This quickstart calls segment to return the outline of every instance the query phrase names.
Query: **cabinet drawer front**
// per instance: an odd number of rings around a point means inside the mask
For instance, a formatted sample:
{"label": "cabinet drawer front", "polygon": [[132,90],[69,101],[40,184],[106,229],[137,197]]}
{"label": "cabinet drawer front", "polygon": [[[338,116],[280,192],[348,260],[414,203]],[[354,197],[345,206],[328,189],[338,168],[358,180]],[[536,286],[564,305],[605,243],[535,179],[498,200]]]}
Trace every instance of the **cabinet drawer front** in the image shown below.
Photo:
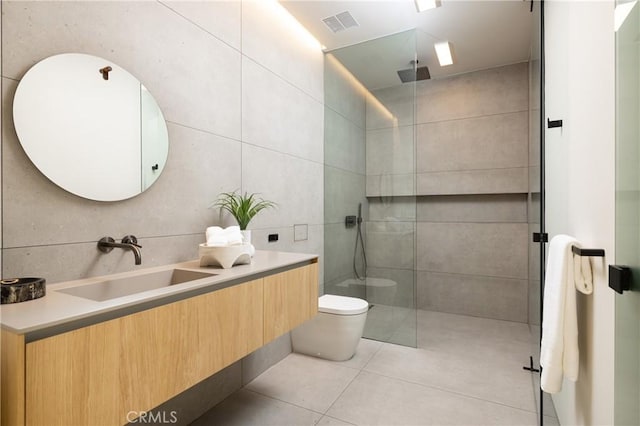
{"label": "cabinet drawer front", "polygon": [[264,342],[266,343],[287,332],[316,315],[318,307],[318,263],[313,263],[307,266],[266,277],[264,281]]}
{"label": "cabinet drawer front", "polygon": [[120,396],[118,389],[119,347],[118,342],[120,333],[118,320],[113,320],[26,344],[26,425],[81,425],[85,424],[112,425],[121,423],[119,400]]}
{"label": "cabinet drawer front", "polygon": [[262,279],[260,279],[147,311],[123,318],[122,331],[122,365],[120,371],[120,381],[124,395],[123,402],[125,411],[145,411],[158,405],[245,356],[261,346],[263,341],[260,331],[262,327]]}
{"label": "cabinet drawer front", "polygon": [[125,424],[136,416],[128,413],[150,410],[263,345],[263,280],[260,279],[199,296],[37,341],[26,345],[26,366],[27,424],[34,425],[106,425]]}

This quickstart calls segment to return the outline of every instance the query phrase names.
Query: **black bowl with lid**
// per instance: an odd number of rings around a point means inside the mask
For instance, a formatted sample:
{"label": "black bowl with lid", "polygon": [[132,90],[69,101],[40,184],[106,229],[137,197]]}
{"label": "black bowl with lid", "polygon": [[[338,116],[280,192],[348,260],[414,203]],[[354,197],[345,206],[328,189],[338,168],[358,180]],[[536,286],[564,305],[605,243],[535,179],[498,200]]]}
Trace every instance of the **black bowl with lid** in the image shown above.
{"label": "black bowl with lid", "polygon": [[28,277],[26,278],[20,278],[4,279],[0,280],[0,303],[3,304],[17,303],[37,299],[46,295],[46,280],[43,278],[36,278]]}

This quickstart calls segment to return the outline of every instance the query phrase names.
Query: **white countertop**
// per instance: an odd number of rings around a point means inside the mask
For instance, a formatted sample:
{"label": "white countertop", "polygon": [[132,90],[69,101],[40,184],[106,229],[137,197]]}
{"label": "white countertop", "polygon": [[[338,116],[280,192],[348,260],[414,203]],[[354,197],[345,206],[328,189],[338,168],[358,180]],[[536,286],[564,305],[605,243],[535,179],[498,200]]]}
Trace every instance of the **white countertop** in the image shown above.
{"label": "white countertop", "polygon": [[[47,285],[45,297],[38,299],[20,303],[0,305],[0,322],[3,328],[18,334],[25,334],[115,311],[154,301],[162,305],[162,299],[170,300],[178,295],[200,289],[206,290],[210,287],[212,291],[230,281],[246,278],[248,282],[252,276],[264,275],[270,271],[317,259],[318,255],[267,251],[256,251],[251,263],[247,265],[238,265],[228,269],[213,267],[200,267],[197,260],[109,275]],[[56,291],[60,289],[85,285],[111,279],[131,277],[165,270],[177,268],[216,274],[209,277],[103,301],[95,301]]]}

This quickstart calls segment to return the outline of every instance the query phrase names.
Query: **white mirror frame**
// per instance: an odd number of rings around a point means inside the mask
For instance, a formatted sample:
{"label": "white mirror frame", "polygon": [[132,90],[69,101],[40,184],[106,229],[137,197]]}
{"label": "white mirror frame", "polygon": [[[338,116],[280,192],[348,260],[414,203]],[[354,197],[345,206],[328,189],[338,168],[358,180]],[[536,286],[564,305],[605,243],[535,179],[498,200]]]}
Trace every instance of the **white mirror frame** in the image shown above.
{"label": "white mirror frame", "polygon": [[67,191],[88,199],[100,201],[116,201],[134,197],[150,187],[157,180],[165,165],[168,153],[168,134],[164,117],[153,97],[136,78],[113,62],[91,55],[71,53],[52,56],[37,63],[24,75],[17,88],[13,105],[14,126],[19,140],[26,154],[38,169],[50,180]]}

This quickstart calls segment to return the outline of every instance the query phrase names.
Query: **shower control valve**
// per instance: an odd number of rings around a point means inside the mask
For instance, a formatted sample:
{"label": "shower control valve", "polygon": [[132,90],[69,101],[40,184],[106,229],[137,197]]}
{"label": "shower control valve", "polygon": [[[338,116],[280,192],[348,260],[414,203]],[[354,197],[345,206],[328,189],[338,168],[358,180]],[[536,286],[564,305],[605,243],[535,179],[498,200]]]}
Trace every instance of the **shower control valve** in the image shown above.
{"label": "shower control valve", "polygon": [[350,215],[345,217],[345,227],[347,228],[351,228],[355,226],[356,224],[356,216],[354,215]]}

